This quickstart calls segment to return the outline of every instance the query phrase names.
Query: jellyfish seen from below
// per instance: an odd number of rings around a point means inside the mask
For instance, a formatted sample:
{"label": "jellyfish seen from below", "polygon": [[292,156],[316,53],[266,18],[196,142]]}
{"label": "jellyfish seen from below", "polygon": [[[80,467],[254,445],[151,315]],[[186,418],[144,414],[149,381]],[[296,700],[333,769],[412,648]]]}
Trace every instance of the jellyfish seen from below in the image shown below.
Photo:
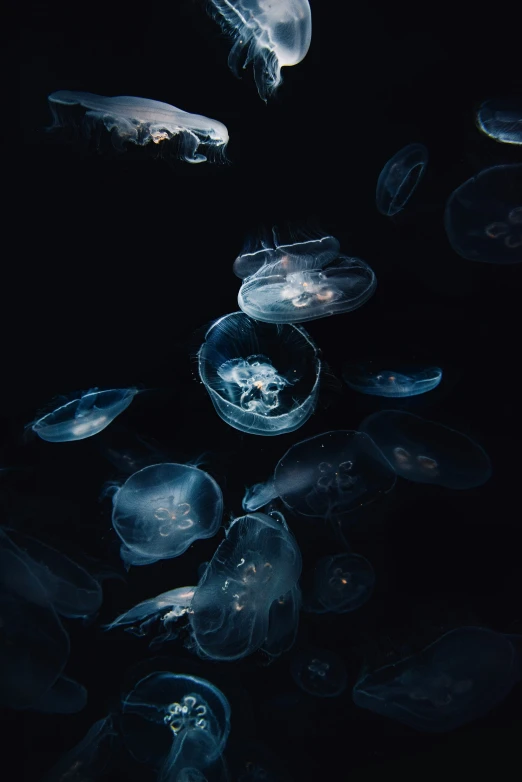
{"label": "jellyfish seen from below", "polygon": [[140,680],[123,701],[121,722],[124,741],[132,756],[140,762],[160,767],[158,778],[159,782],[176,782],[180,780],[207,779],[207,771],[220,761],[230,730],[230,706],[224,694],[216,687],[206,680],[193,676],[162,671],[153,673]]}
{"label": "jellyfish seen from below", "polygon": [[192,585],[170,590],[150,599],[141,602],[126,612],[122,614],[103,629],[110,630],[120,627],[138,636],[142,636],[147,633],[151,625],[158,621],[161,622],[166,632],[162,637],[154,639],[153,644],[174,638],[177,634],[172,629],[172,625],[176,623],[178,619],[187,614],[190,608],[195,589]]}
{"label": "jellyfish seen from below", "polygon": [[79,125],[85,136],[93,136],[99,141],[103,128],[110,134],[112,146],[123,152],[127,143],[145,147],[149,142],[163,146],[173,141],[177,144],[177,155],[186,162],[193,163],[206,162],[207,156],[222,157],[229,139],[227,129],[222,123],[204,116],[186,112],[169,104],[154,100],[130,96],[105,97],[85,92],[60,90],[49,95],[48,100],[54,120],[51,130]]}
{"label": "jellyfish seen from below", "polygon": [[491,462],[484,450],[467,436],[450,428],[409,413],[393,410],[384,410],[369,416],[361,423],[360,428],[371,437],[399,476],[411,481],[421,483],[430,483],[453,489],[468,489],[482,485],[488,480],[491,474]]}
{"label": "jellyfish seen from below", "polygon": [[325,433],[302,441],[292,446],[277,464],[273,478],[263,484],[257,484],[248,489],[243,500],[243,508],[248,511],[257,510],[278,496],[289,509],[304,516],[329,518],[337,517],[376,500],[380,496],[388,492],[394,487],[396,479],[393,469],[379,449],[368,435],[357,431],[339,430]]}
{"label": "jellyfish seen from below", "polygon": [[299,593],[296,589],[301,570],[301,554],[295,539],[282,518],[255,513],[235,519],[227,531],[226,539],[220,544],[197,587],[191,605],[190,620],[196,649],[201,656],[217,660],[234,660],[247,656],[266,644],[268,654],[277,655],[292,643],[298,618]]}
{"label": "jellyfish seen from below", "polygon": [[196,467],[172,463],[165,463],[146,467],[130,476],[120,489],[114,494],[112,518],[114,529],[123,542],[119,552],[126,565],[146,565],[160,560],[180,556],[195,540],[212,537],[220,526],[223,508],[223,500],[220,488],[211,476]]}
{"label": "jellyfish seen from below", "polygon": [[311,12],[308,0],[279,0],[275,2],[268,0],[210,0],[210,9],[225,33],[231,36],[234,42],[228,58],[228,64],[234,75],[239,76],[238,72],[242,62],[243,70],[252,62],[255,81],[260,96],[265,102],[282,82],[281,67],[295,65],[303,60],[307,53],[311,42]]}
{"label": "jellyfish seen from below", "polygon": [[296,684],[307,693],[319,697],[335,697],[339,695],[345,690],[347,683],[347,673],[343,662],[336,654],[328,650],[322,649],[309,648],[300,650],[293,659],[291,665],[291,674]]}
{"label": "jellyfish seen from below", "polygon": [[240,311],[223,317],[211,326],[199,351],[199,374],[220,417],[232,427],[251,434],[271,436],[294,431],[305,423],[314,411],[319,391],[320,362],[316,347],[304,329],[288,324],[280,326],[256,322]]}
{"label": "jellyfish seen from below", "polygon": [[383,215],[392,216],[401,211],[409,200],[424,174],[428,159],[428,152],[424,144],[414,143],[405,147],[395,154],[386,164],[379,175],[376,192],[376,203],[378,211]]}
{"label": "jellyfish seen from below", "polygon": [[449,731],[485,715],[505,698],[520,677],[520,659],[508,637],[485,628],[475,627],[462,627],[445,634],[418,654],[363,675],[353,689],[353,700],[356,705],[401,722],[419,731],[434,732]]}
{"label": "jellyfish seen from below", "polygon": [[522,164],[495,166],[482,171],[458,187],[449,198],[446,206],[444,218],[446,234],[454,251],[464,258],[470,260],[496,264],[509,264],[522,262]]}
{"label": "jellyfish seen from below", "polygon": [[367,395],[394,398],[410,397],[426,393],[434,389],[441,383],[442,371],[439,367],[413,368],[403,368],[399,371],[387,369],[375,366],[371,363],[359,365],[346,365],[343,371],[343,377],[348,386],[354,390]]}
{"label": "jellyfish seen from below", "polygon": [[375,575],[372,565],[363,557],[356,554],[343,553],[335,555],[323,557],[316,563],[312,588],[306,598],[303,607],[305,611],[316,613],[344,613],[358,609],[368,601],[373,591],[375,583]]}
{"label": "jellyfish seen from below", "polygon": [[484,134],[495,140],[505,144],[522,145],[522,100],[517,98],[484,101],[479,108],[477,114],[477,125]]}

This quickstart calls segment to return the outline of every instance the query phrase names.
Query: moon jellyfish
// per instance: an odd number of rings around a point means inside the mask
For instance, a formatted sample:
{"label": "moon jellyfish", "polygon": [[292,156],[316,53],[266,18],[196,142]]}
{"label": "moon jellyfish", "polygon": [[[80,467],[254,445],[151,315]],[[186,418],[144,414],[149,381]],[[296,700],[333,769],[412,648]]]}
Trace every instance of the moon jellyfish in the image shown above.
{"label": "moon jellyfish", "polygon": [[446,206],[444,218],[446,232],[453,250],[463,257],[470,260],[498,264],[522,263],[522,164],[495,166],[482,171],[458,187],[449,198]]}
{"label": "moon jellyfish", "polygon": [[424,174],[428,159],[428,152],[424,144],[414,143],[403,148],[392,157],[386,164],[379,175],[376,192],[376,205],[379,212],[387,216],[392,216],[401,211],[409,200]]}
{"label": "moon jellyfish", "polygon": [[122,702],[122,733],[127,747],[134,758],[140,762],[160,766],[158,778],[160,782],[174,782],[178,780],[206,780],[206,769],[211,768],[218,762],[226,744],[230,729],[230,705],[222,692],[208,681],[194,676],[161,671],[153,673],[140,680]]}
{"label": "moon jellyfish", "polygon": [[117,732],[113,724],[112,715],[108,716],[95,722],[81,741],[61,758],[58,762],[44,777],[41,782],[80,782],[92,782],[104,774],[111,761],[111,753]]}
{"label": "moon jellyfish", "polygon": [[393,398],[410,397],[429,392],[438,386],[442,377],[442,370],[437,367],[431,367],[415,369],[403,369],[399,371],[380,368],[375,368],[372,363],[352,366],[348,365],[344,368],[343,377],[348,386],[354,390],[367,395]]}
{"label": "moon jellyfish", "polygon": [[155,144],[170,143],[173,139],[177,144],[177,153],[180,158],[191,163],[205,162],[208,155],[218,156],[223,155],[229,138],[227,128],[220,122],[203,116],[186,112],[169,104],[150,99],[128,96],[106,97],[85,92],[60,90],[49,95],[48,100],[54,121],[51,130],[79,125],[87,138],[94,135],[99,143],[102,128],[109,132],[113,146],[123,152],[127,143],[144,146],[151,142]]}
{"label": "moon jellyfish", "polygon": [[304,605],[304,610],[315,613],[331,612],[336,613],[345,613],[355,610],[368,601],[372,594],[375,582],[375,574],[372,566],[364,557],[354,554],[341,553],[336,555],[323,557],[317,563],[315,569],[312,589]]}
{"label": "moon jellyfish", "polygon": [[223,500],[220,488],[211,476],[196,467],[171,463],[165,463],[146,467],[133,474],[114,495],[112,518],[114,529],[122,541],[120,554],[126,565],[146,565],[160,560],[180,556],[195,540],[212,537],[220,526],[223,509]]}
{"label": "moon jellyfish", "polygon": [[372,438],[398,475],[413,482],[434,484],[453,489],[467,489],[479,486],[486,482],[491,474],[491,462],[484,450],[476,443],[465,435],[445,426],[402,411],[386,410],[368,416],[359,427]]}
{"label": "moon jellyfish", "polygon": [[304,516],[330,518],[342,515],[371,502],[394,487],[396,478],[393,469],[369,436],[361,432],[346,430],[337,430],[318,435],[293,445],[280,460],[276,466],[273,478],[263,484],[257,484],[248,489],[243,500],[243,508],[248,511],[257,510],[278,496],[289,509]]}
{"label": "moon jellyfish", "polygon": [[401,722],[419,731],[434,732],[449,731],[485,715],[506,697],[520,677],[520,661],[516,651],[508,637],[485,628],[463,627],[445,634],[418,654],[362,676],[353,689],[353,700],[356,705]]}
{"label": "moon jellyfish", "polygon": [[92,390],[58,407],[37,420],[30,425],[32,429],[41,438],[49,442],[67,442],[85,439],[97,434],[103,430],[121,413],[128,407],[138,391],[135,387],[126,389],[113,389],[104,391]]}
{"label": "moon jellyfish", "polygon": [[317,349],[304,329],[288,324],[282,326],[255,322],[240,311],[223,317],[211,326],[199,351],[199,373],[219,416],[232,427],[251,434],[271,436],[294,431],[305,423],[315,410],[319,388],[320,364]]}
{"label": "moon jellyfish", "polygon": [[494,140],[507,144],[522,145],[522,101],[518,98],[491,100],[483,102],[477,113],[477,125],[481,131]]}
{"label": "moon jellyfish", "polygon": [[103,629],[110,630],[123,626],[127,631],[140,636],[145,635],[151,625],[157,621],[161,622],[168,633],[157,641],[169,640],[173,635],[170,629],[170,625],[189,612],[196,587],[188,586],[170,590],[150,599],[143,601],[119,616]]}
{"label": "moon jellyfish", "polygon": [[345,690],[347,683],[347,673],[343,662],[336,654],[324,649],[311,649],[299,650],[299,652],[291,662],[291,674],[296,684],[308,694],[320,697],[335,697],[339,695]]}
{"label": "moon jellyfish", "polygon": [[202,656],[217,660],[235,660],[248,655],[267,644],[268,654],[279,654],[285,644],[284,638],[293,638],[298,619],[299,594],[296,589],[301,570],[301,554],[294,537],[281,516],[277,518],[260,513],[254,513],[235,519],[227,531],[226,539],[220,544],[196,589],[191,606],[190,621],[197,650]]}
{"label": "moon jellyfish", "polygon": [[238,71],[242,61],[244,70],[252,61],[255,81],[260,96],[265,102],[282,82],[281,67],[295,65],[303,60],[309,49],[311,38],[311,12],[308,0],[279,0],[275,2],[268,0],[210,0],[212,10],[223,31],[232,37],[234,43],[229,55],[228,64],[234,75],[239,76]]}

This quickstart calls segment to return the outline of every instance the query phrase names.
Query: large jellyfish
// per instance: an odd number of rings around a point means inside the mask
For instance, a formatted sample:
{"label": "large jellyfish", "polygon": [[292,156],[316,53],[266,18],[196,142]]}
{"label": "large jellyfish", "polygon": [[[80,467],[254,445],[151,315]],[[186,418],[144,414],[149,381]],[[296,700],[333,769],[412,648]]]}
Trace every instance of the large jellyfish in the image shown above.
{"label": "large jellyfish", "polygon": [[188,113],[169,104],[149,99],[129,96],[105,97],[85,92],[61,90],[50,94],[48,98],[54,121],[51,130],[71,126],[79,126],[87,137],[94,136],[98,141],[103,127],[110,133],[113,146],[123,152],[127,143],[144,146],[152,141],[156,145],[173,140],[177,143],[177,155],[188,163],[199,163],[207,161],[207,155],[216,157],[223,156],[229,138],[227,129],[222,123],[204,116]]}
{"label": "large jellyfish", "polygon": [[484,450],[467,436],[450,428],[409,413],[393,410],[384,410],[369,416],[360,425],[361,430],[369,435],[377,445],[398,475],[413,482],[430,483],[453,489],[467,489],[482,485],[488,480],[491,474],[491,462]]}
{"label": "large jellyfish", "polygon": [[222,0],[210,0],[210,7],[225,33],[229,34],[234,42],[228,58],[229,67],[237,77],[242,60],[244,69],[252,61],[255,81],[260,96],[265,102],[282,82],[281,67],[295,65],[303,60],[309,49],[311,38],[311,12],[308,0]]}
{"label": "large jellyfish", "polygon": [[475,627],[462,627],[445,634],[418,654],[363,675],[353,688],[353,699],[356,705],[401,722],[417,730],[429,732],[449,731],[485,715],[506,697],[520,676],[520,658],[509,637],[485,628]]}
{"label": "large jellyfish", "polygon": [[217,412],[224,421],[235,428],[248,433],[262,435],[277,435],[293,431],[303,425],[313,413],[317,400],[319,387],[320,365],[317,349],[304,329],[290,324],[278,325],[255,322],[241,311],[223,317],[211,326],[199,351],[199,373]]}
{"label": "large jellyfish", "polygon": [[371,363],[359,365],[345,365],[343,372],[343,378],[349,387],[361,393],[368,395],[392,398],[410,397],[426,393],[437,387],[441,381],[442,371],[439,367],[409,368],[401,367],[400,371],[382,368]]}
{"label": "large jellyfish", "polygon": [[503,143],[517,145],[522,145],[522,102],[520,98],[488,100],[481,104],[477,113],[477,125],[481,131],[491,138]]}
{"label": "large jellyfish", "polygon": [[303,607],[305,611],[316,613],[346,613],[357,609],[366,603],[371,596],[375,582],[375,575],[372,565],[363,556],[350,553],[342,553],[336,555],[322,557],[315,566],[312,588],[306,593]]}
{"label": "large jellyfish", "polygon": [[379,175],[376,192],[376,203],[378,211],[387,216],[393,216],[403,209],[419,183],[424,173],[428,160],[428,152],[424,144],[414,143],[405,147],[395,154],[386,164]]}
{"label": "large jellyfish", "polygon": [[144,565],[181,555],[195,540],[212,537],[220,526],[223,508],[222,493],[217,483],[205,472],[193,466],[170,463],[147,466],[133,474],[114,495],[112,519],[115,530],[123,542],[119,553],[126,565]]}
{"label": "large jellyfish", "polygon": [[299,651],[291,662],[291,674],[296,684],[307,693],[319,697],[335,697],[339,695],[345,690],[347,683],[347,675],[345,665],[338,655],[326,649],[308,648]]}
{"label": "large jellyfish", "polygon": [[446,232],[452,248],[461,256],[470,260],[498,264],[509,264],[522,262],[522,164],[495,166],[482,171],[458,187],[449,198],[446,206],[444,219]]}

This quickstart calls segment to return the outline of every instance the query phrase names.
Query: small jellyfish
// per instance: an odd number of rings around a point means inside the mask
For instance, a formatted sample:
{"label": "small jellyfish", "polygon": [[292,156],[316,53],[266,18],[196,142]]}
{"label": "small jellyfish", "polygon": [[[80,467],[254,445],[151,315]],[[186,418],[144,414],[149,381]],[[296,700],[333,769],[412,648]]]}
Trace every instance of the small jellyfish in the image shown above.
{"label": "small jellyfish", "polygon": [[275,3],[270,0],[210,0],[211,10],[224,32],[232,37],[234,43],[229,55],[228,64],[234,75],[239,76],[238,70],[243,60],[243,70],[252,61],[255,81],[260,96],[265,102],[281,83],[281,67],[294,65],[302,61],[308,52],[311,39],[311,12],[308,0],[279,0]]}
{"label": "small jellyfish", "polygon": [[156,145],[176,141],[178,156],[187,162],[194,163],[206,162],[208,155],[223,156],[229,138],[227,129],[221,122],[199,115],[188,113],[169,104],[144,98],[129,96],[105,97],[85,92],[60,90],[49,95],[48,100],[54,120],[51,130],[71,126],[80,126],[85,136],[99,138],[103,127],[110,133],[113,146],[123,152],[127,143],[144,146],[151,142]]}
{"label": "small jellyfish", "polygon": [[92,782],[104,774],[111,761],[111,756],[117,732],[114,726],[112,716],[108,715],[94,723],[82,740],[61,758],[58,762],[44,777],[40,782]]}
{"label": "small jellyfish", "polygon": [[401,211],[409,200],[420,181],[424,173],[428,160],[428,152],[424,144],[414,143],[405,147],[395,154],[386,164],[379,175],[376,192],[376,203],[378,211],[383,215],[392,216]]}
{"label": "small jellyfish", "polygon": [[42,439],[49,442],[66,442],[80,440],[96,435],[103,430],[121,413],[130,405],[134,397],[139,392],[135,387],[126,389],[114,389],[102,391],[92,390],[58,407],[30,424],[31,429]]}
{"label": "small jellyfish", "polygon": [[384,410],[369,416],[361,423],[360,428],[371,437],[398,475],[413,482],[434,484],[453,489],[467,489],[479,486],[486,482],[491,474],[491,463],[485,451],[476,443],[465,435],[445,426],[402,411]]}
{"label": "small jellyfish", "polygon": [[450,196],[446,206],[444,218],[446,234],[454,251],[464,258],[475,261],[498,264],[509,264],[522,262],[522,164],[495,166],[482,171],[459,186]]}
{"label": "small jellyfish", "polygon": [[323,557],[316,564],[313,581],[313,586],[304,604],[304,610],[316,613],[332,612],[337,613],[346,613],[357,609],[366,603],[371,596],[375,582],[375,574],[372,566],[364,557],[354,554],[341,553],[336,555]]}
{"label": "small jellyfish", "polygon": [[399,398],[415,396],[429,392],[440,384],[442,376],[442,370],[437,367],[415,368],[403,368],[399,371],[373,367],[371,363],[359,365],[346,365],[343,371],[343,378],[349,387],[361,393],[368,395],[392,398]]}
{"label": "small jellyfish", "polygon": [[288,324],[281,326],[256,322],[240,311],[223,317],[211,326],[198,353],[200,377],[208,392],[219,416],[232,427],[251,434],[272,436],[294,431],[305,423],[314,411],[319,391],[320,362],[316,347],[304,329]]}
{"label": "small jellyfish", "polygon": [[495,140],[505,144],[522,145],[522,102],[519,97],[510,99],[490,100],[486,101],[479,107],[476,119],[477,125],[484,134]]}
{"label": "small jellyfish", "polygon": [[155,621],[160,621],[168,632],[164,637],[157,640],[168,640],[173,636],[169,626],[175,622],[181,617],[188,613],[196,587],[188,586],[174,589],[160,594],[153,598],[141,602],[126,612],[122,614],[103,629],[110,630],[119,627],[123,627],[128,631],[140,636],[144,635]]}
{"label": "small jellyfish", "polygon": [[347,673],[343,662],[337,655],[329,650],[311,648],[298,651],[291,664],[291,673],[296,684],[308,694],[320,697],[335,697],[339,695],[345,690],[347,683]]}
{"label": "small jellyfish", "polygon": [[362,676],[353,689],[353,701],[358,706],[399,721],[419,731],[434,732],[449,731],[485,715],[506,697],[520,676],[520,659],[508,636],[481,627],[462,627],[445,634],[417,654]]}
{"label": "small jellyfish", "polygon": [[119,553],[126,565],[142,565],[179,556],[196,540],[213,537],[220,526],[223,508],[222,493],[217,483],[204,471],[192,466],[170,463],[147,466],[132,475],[113,496],[112,520],[115,530],[123,542]]}

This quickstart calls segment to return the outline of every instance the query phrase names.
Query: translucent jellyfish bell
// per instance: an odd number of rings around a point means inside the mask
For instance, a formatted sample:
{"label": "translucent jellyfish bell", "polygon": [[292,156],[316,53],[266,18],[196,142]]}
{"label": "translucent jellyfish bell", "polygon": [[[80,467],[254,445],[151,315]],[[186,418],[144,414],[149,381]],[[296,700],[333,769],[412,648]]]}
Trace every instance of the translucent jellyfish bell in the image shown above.
{"label": "translucent jellyfish bell", "polygon": [[405,147],[395,154],[386,164],[379,175],[376,192],[376,203],[378,211],[382,214],[388,216],[393,216],[403,209],[418,185],[424,173],[428,160],[428,152],[424,144],[414,143]]}
{"label": "translucent jellyfish bell", "polygon": [[340,245],[337,239],[330,235],[297,243],[287,244],[278,244],[275,234],[272,243],[262,242],[262,247],[256,250],[248,252],[242,252],[236,259],[233,266],[234,274],[241,279],[245,279],[259,273],[266,271],[269,275],[280,268],[282,272],[289,271],[297,271],[304,268],[308,270],[320,269],[335,261],[340,252]]}
{"label": "translucent jellyfish bell", "polygon": [[357,365],[346,365],[343,370],[343,377],[348,386],[354,390],[367,395],[395,398],[401,398],[414,396],[426,393],[434,389],[441,383],[442,371],[439,367],[411,368],[401,368],[400,371],[382,368],[371,363]]}
{"label": "translucent jellyfish bell", "polygon": [[143,601],[119,616],[103,629],[110,630],[119,627],[123,627],[130,632],[140,636],[146,633],[150,625],[159,620],[168,632],[161,640],[169,640],[172,636],[169,627],[181,617],[187,614],[190,608],[195,589],[194,585],[174,589],[160,594],[153,598]]}
{"label": "translucent jellyfish bell", "polygon": [[307,693],[319,697],[335,697],[339,695],[345,690],[347,683],[347,673],[343,662],[335,653],[324,649],[308,648],[299,651],[291,662],[291,674],[296,684]]}
{"label": "translucent jellyfish bell", "polygon": [[348,553],[342,553],[336,555],[323,557],[317,563],[315,567],[312,589],[305,599],[304,610],[315,613],[346,613],[357,609],[366,603],[371,596],[375,583],[375,574],[371,563],[360,555]]}
{"label": "translucent jellyfish bell", "polygon": [[514,145],[522,145],[522,101],[518,98],[487,100],[479,107],[477,114],[477,125],[484,134],[499,142]]}
{"label": "translucent jellyfish bell", "polygon": [[[82,740],[61,758],[58,762],[44,777],[40,782],[65,782],[78,780],[78,782],[93,782],[103,775],[110,763],[114,743],[118,734],[114,726],[112,715],[108,715],[94,723]],[[77,777],[80,770],[81,777]]]}
{"label": "translucent jellyfish bell", "polygon": [[173,558],[182,554],[195,540],[212,537],[220,526],[223,509],[222,493],[217,483],[204,471],[192,466],[170,463],[147,466],[130,476],[120,489],[114,494],[112,519],[115,530],[122,541],[120,554],[126,565],[145,565],[163,559]]}
{"label": "translucent jellyfish bell", "polygon": [[239,312],[222,317],[208,331],[199,352],[199,374],[220,417],[231,426],[247,433],[270,436],[291,432],[303,425],[314,411],[319,391],[320,362],[316,347],[304,329],[288,324],[280,326],[256,322],[243,313]]}
{"label": "translucent jellyfish bell", "polygon": [[228,58],[229,67],[237,77],[242,59],[244,69],[252,61],[255,81],[260,97],[265,101],[282,82],[281,67],[295,65],[303,60],[309,49],[311,38],[311,12],[308,0],[279,0],[275,3],[268,0],[210,0],[214,15],[225,33],[231,36],[234,42]]}

